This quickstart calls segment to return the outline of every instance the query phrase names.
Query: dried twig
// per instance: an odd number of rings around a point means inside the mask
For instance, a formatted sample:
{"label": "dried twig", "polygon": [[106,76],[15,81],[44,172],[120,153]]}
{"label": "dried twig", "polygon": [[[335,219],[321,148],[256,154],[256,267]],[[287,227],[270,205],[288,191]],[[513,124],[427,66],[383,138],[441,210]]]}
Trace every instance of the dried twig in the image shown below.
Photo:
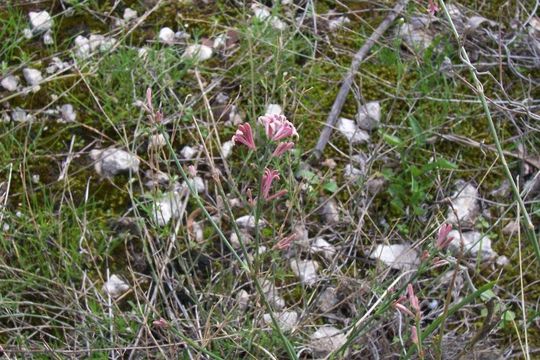
{"label": "dried twig", "polygon": [[395,19],[401,12],[409,2],[409,0],[399,0],[392,10],[375,30],[365,43],[355,55],[334,102],[331,110],[328,116],[324,127],[314,150],[313,155],[315,159],[319,159],[330,137],[333,128],[340,113],[350,89],[355,75],[360,65],[373,46],[386,31]]}

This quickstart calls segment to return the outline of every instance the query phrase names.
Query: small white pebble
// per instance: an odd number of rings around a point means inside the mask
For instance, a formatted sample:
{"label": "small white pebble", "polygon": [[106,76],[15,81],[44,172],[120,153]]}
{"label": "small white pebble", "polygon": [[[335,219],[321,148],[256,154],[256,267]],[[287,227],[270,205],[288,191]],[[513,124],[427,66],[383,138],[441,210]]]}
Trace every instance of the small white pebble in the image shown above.
{"label": "small white pebble", "polygon": [[53,35],[51,30],[48,30],[43,36],[43,41],[45,45],[52,45],[54,44],[54,40]]}
{"label": "small white pebble", "polygon": [[47,11],[41,11],[39,12],[29,12],[30,23],[33,31],[38,32],[43,32],[49,30],[53,25],[53,21],[50,15]]}
{"label": "small white pebble", "polygon": [[5,90],[10,91],[16,91],[18,86],[18,79],[16,76],[10,75],[6,77],[0,82],[0,84]]}
{"label": "small white pebble", "polygon": [[126,8],[124,11],[123,15],[123,19],[126,21],[129,21],[136,18],[138,14],[136,13],[138,12],[130,8]]}
{"label": "small white pebble", "polygon": [[188,146],[184,146],[180,152],[180,153],[184,159],[190,160],[191,159],[197,154],[197,150],[195,148]]}
{"label": "small white pebble", "polygon": [[60,112],[62,120],[66,122],[74,122],[76,119],[77,115],[74,109],[72,104],[65,104],[60,108]]}
{"label": "small white pebble", "polygon": [[122,280],[116,275],[113,274],[109,279],[103,286],[103,291],[110,295],[111,297],[116,298],[122,295],[130,289],[129,285]]}
{"label": "small white pebble", "polygon": [[23,70],[23,74],[26,81],[29,85],[34,86],[39,84],[43,79],[41,72],[39,70],[30,68],[26,68],[24,69]]}
{"label": "small white pebble", "polygon": [[212,57],[213,51],[211,47],[204,45],[198,44],[194,44],[196,45],[191,45],[186,48],[182,56],[182,57],[187,59],[191,59],[195,61],[204,61],[209,59]]}
{"label": "small white pebble", "polygon": [[234,144],[234,142],[232,141],[228,141],[222,144],[222,154],[224,159],[226,159],[231,155]]}
{"label": "small white pebble", "polygon": [[160,30],[158,37],[161,42],[167,44],[172,44],[175,40],[175,34],[173,30],[167,27],[165,27]]}
{"label": "small white pebble", "polygon": [[32,30],[31,30],[27,28],[26,27],[23,31],[23,36],[24,38],[30,40],[28,39],[32,39],[33,35]]}

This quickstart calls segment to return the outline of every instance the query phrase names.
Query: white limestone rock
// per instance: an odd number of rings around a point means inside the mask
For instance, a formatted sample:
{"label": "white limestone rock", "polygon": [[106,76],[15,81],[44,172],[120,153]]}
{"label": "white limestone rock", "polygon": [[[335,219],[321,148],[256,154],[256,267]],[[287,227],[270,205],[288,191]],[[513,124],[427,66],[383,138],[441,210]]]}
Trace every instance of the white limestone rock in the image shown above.
{"label": "white limestone rock", "polygon": [[340,223],[340,214],[338,206],[336,201],[333,198],[325,202],[321,209],[321,214],[325,223],[329,225],[336,225]]}
{"label": "white limestone rock", "polygon": [[274,284],[268,280],[261,280],[260,283],[262,290],[263,294],[266,298],[269,304],[276,309],[280,310],[285,307],[285,300],[279,295],[277,290]]}
{"label": "white limestone rock", "polygon": [[94,162],[95,171],[101,176],[105,178],[109,178],[122,173],[128,172],[137,173],[139,169],[139,165],[140,161],[136,155],[120,149],[114,148],[110,148],[106,149],[95,149],[90,152],[90,156]]}
{"label": "white limestone rock", "polygon": [[379,127],[381,116],[381,108],[379,102],[369,102],[362,106],[361,106],[356,116],[356,120],[359,128],[364,130],[369,131],[373,130]]}
{"label": "white limestone rock", "polygon": [[347,339],[345,335],[342,331],[332,326],[328,325],[324,325],[311,335],[309,347],[313,353],[317,357],[323,357],[328,354],[332,352],[337,350],[346,343]]}
{"label": "white limestone rock", "polygon": [[420,260],[417,251],[408,244],[398,244],[390,245],[378,244],[369,256],[372,259],[378,260],[382,262],[386,265],[394,269],[406,271],[406,270],[410,270],[418,267]]}
{"label": "white limestone rock", "polygon": [[232,141],[228,141],[223,143],[221,149],[223,158],[226,159],[232,154],[232,151],[234,146],[234,142]]}
{"label": "white limestone rock", "polygon": [[210,59],[212,56],[213,52],[212,48],[206,45],[199,44],[195,44],[187,47],[183,53],[182,58],[194,60],[196,62],[201,62]]}
{"label": "white limestone rock", "polygon": [[267,115],[282,115],[283,113],[282,107],[278,104],[269,104],[266,106],[265,113]]}
{"label": "white limestone rock", "polygon": [[76,120],[77,114],[72,104],[65,104],[60,107],[61,122],[67,122],[65,123],[73,122]]}
{"label": "white limestone rock", "polygon": [[37,86],[43,79],[41,71],[31,68],[24,68],[23,71],[24,78],[28,85],[33,86]]}
{"label": "white limestone rock", "polygon": [[177,219],[180,215],[182,207],[182,203],[180,193],[176,191],[172,191],[166,193],[157,201],[153,204],[151,218],[158,226],[162,226],[166,225],[173,219]]}
{"label": "white limestone rock", "polygon": [[124,11],[123,16],[123,20],[127,22],[128,22],[136,18],[137,18],[138,14],[137,11],[130,8],[126,8]]}
{"label": "white limestone rock", "polygon": [[480,213],[479,196],[478,190],[472,184],[460,180],[456,184],[456,191],[452,196],[450,200],[451,204],[448,209],[447,222],[453,225],[459,225],[463,227],[472,227]]}
{"label": "white limestone rock", "polygon": [[481,261],[493,261],[498,255],[492,248],[491,241],[488,236],[482,234],[476,231],[465,231],[461,233],[457,230],[452,230],[448,235],[448,237],[454,239],[450,242],[449,249],[455,253],[460,252],[463,244],[463,250],[472,257],[477,258],[479,255]]}
{"label": "white limestone rock", "polygon": [[316,262],[311,260],[301,260],[293,259],[290,261],[290,265],[293,272],[299,279],[301,283],[307,286],[311,286],[315,284],[318,280],[318,276],[317,272],[320,265]]}
{"label": "white limestone rock", "polygon": [[190,146],[185,146],[181,149],[180,153],[184,159],[189,160],[193,158],[197,153],[199,151],[195,148]]}
{"label": "white limestone rock", "polygon": [[370,138],[369,134],[365,131],[361,129],[357,126],[355,121],[349,119],[343,118],[339,118],[337,124],[337,128],[340,133],[353,145],[367,142]]}
{"label": "white limestone rock", "polygon": [[311,247],[310,249],[312,253],[318,254],[322,254],[322,256],[328,260],[330,260],[334,257],[337,252],[335,247],[323,238],[322,237],[318,237],[312,242]]}
{"label": "white limestone rock", "polygon": [[13,75],[9,75],[5,77],[4,77],[0,83],[1,86],[6,90],[12,92],[17,90],[19,83],[18,77]]}
{"label": "white limestone rock", "polygon": [[[246,215],[236,219],[235,221],[238,227],[250,230],[254,230],[255,228],[255,217],[251,215]],[[259,228],[265,227],[266,223],[263,219],[259,219]]]}
{"label": "white limestone rock", "polygon": [[159,151],[164,148],[167,144],[167,140],[165,136],[164,135],[160,133],[161,134],[154,134],[149,137],[148,144],[148,150],[151,151],[155,152]]}
{"label": "white limestone rock", "polygon": [[29,12],[30,23],[32,28],[32,31],[36,33],[45,32],[51,29],[53,25],[53,19],[47,11],[40,11],[38,12]]}
{"label": "white limestone rock", "polygon": [[103,284],[103,291],[109,295],[113,298],[117,298],[126,293],[130,288],[130,286],[116,275],[114,274]]}
{"label": "white limestone rock", "polygon": [[[293,311],[286,311],[282,312],[274,313],[274,317],[275,317],[279,327],[281,330],[287,332],[293,330],[296,325],[297,327],[298,321],[298,316],[297,312]],[[263,319],[264,323],[268,326],[273,326],[273,322],[270,313],[263,314]]]}
{"label": "white limestone rock", "polygon": [[174,43],[175,39],[175,34],[173,30],[168,27],[165,27],[160,30],[158,37],[159,41],[166,44],[170,45],[170,44]]}

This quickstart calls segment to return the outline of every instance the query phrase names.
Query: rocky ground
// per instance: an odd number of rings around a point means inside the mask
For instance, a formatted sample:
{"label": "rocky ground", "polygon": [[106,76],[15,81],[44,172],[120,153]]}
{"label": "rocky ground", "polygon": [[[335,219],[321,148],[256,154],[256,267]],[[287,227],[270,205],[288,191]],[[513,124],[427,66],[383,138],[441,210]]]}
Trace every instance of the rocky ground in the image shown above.
{"label": "rocky ground", "polygon": [[387,359],[404,358],[469,359],[536,358],[540,352],[539,265],[538,239],[540,180],[538,122],[540,118],[540,20],[533,2],[458,2],[410,1],[363,60],[320,159],[314,149],[353,57],[397,3],[393,1],[335,1],[91,0],[9,0],[0,5],[0,226],[0,352],[7,358],[75,358],[312,359]]}

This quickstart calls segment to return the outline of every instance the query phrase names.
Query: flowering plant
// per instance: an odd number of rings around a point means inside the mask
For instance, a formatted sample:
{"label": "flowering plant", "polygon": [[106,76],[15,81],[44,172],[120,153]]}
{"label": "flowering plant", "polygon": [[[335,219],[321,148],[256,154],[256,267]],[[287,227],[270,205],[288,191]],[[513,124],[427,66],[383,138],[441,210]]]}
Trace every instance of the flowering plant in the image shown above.
{"label": "flowering plant", "polygon": [[[235,144],[246,146],[250,150],[256,152],[262,147],[264,154],[258,170],[260,175],[259,188],[259,192],[256,201],[251,200],[250,203],[255,203],[255,224],[258,226],[262,202],[269,202],[287,194],[287,189],[282,189],[277,191],[271,195],[271,189],[273,184],[281,178],[279,172],[269,166],[270,162],[281,157],[290,150],[294,148],[295,143],[291,141],[281,141],[294,136],[298,137],[297,129],[284,115],[268,114],[258,118],[258,122],[264,129],[265,139],[264,146],[257,147],[253,130],[250,124],[246,123],[239,125],[232,140]],[[275,248],[284,249],[288,247],[292,241],[292,237],[287,237]],[[258,231],[255,232],[258,240]],[[249,196],[252,190],[248,190]],[[268,149],[273,150],[271,153]]]}

